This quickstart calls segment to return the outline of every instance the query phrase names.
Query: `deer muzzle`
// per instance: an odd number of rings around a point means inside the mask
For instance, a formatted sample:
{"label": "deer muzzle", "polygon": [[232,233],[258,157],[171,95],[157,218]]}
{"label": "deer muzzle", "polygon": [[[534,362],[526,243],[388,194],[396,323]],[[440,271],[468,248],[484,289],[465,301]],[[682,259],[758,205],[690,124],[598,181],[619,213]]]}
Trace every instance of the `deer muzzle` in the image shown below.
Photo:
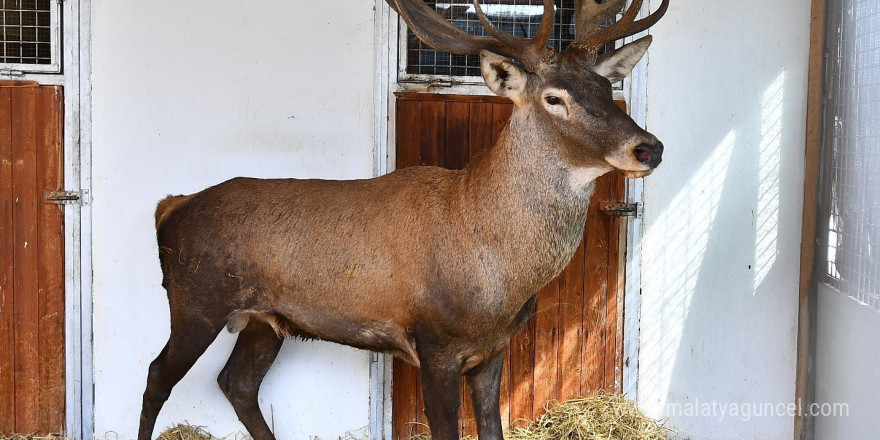
{"label": "deer muzzle", "polygon": [[664,149],[663,143],[658,141],[655,143],[642,143],[634,148],[633,153],[638,161],[643,164],[648,166],[652,169],[657,168],[662,161],[662,157]]}

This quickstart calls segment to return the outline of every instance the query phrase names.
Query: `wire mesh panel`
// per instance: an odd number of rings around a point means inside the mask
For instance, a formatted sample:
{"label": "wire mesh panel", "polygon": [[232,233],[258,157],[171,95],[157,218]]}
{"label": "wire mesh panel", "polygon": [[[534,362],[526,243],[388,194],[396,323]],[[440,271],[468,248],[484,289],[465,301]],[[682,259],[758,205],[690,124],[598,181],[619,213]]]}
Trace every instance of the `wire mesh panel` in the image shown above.
{"label": "wire mesh panel", "polygon": [[827,224],[826,282],[844,293],[880,311],[880,81],[880,2],[873,0],[830,0],[829,7],[825,120],[823,204],[824,214]]}
{"label": "wire mesh panel", "polygon": [[[57,59],[55,46],[58,33],[57,2],[50,0],[0,0],[0,48],[0,66],[4,65],[16,68],[23,66],[38,66],[51,67],[57,63]],[[49,70],[47,69],[29,69],[25,70]]]}
{"label": "wire mesh panel", "polygon": [[[401,24],[401,29],[406,37],[402,44],[401,58],[405,65],[398,79],[402,81],[423,81],[439,78],[452,78],[464,82],[480,82],[479,56],[473,55],[459,55],[436,51],[418,39],[414,33]],[[494,25],[506,32],[519,37],[533,37],[539,29],[544,9],[542,0],[482,0],[480,4],[484,12]],[[424,1],[457,27],[471,34],[484,36],[488,34],[479,23],[474,6],[470,0],[451,0],[444,2]],[[565,49],[574,41],[575,23],[575,0],[555,0],[555,22],[549,45],[559,52]],[[615,47],[612,42],[606,49]],[[614,23],[613,18],[608,24]],[[619,83],[615,88],[621,88]]]}
{"label": "wire mesh panel", "polygon": [[[466,76],[480,77],[479,57],[475,55],[457,55],[436,51],[419,40],[412,31],[407,31],[406,73],[416,75]],[[544,9],[542,0],[513,1],[509,0],[485,0],[480,2],[483,10],[492,23],[505,32],[521,37],[533,37],[540,27]],[[441,15],[457,27],[473,35],[487,35],[477,17],[474,5],[470,0],[453,0],[445,2],[425,1]],[[567,48],[574,38],[574,0],[556,0],[556,21],[549,45],[559,51]]]}

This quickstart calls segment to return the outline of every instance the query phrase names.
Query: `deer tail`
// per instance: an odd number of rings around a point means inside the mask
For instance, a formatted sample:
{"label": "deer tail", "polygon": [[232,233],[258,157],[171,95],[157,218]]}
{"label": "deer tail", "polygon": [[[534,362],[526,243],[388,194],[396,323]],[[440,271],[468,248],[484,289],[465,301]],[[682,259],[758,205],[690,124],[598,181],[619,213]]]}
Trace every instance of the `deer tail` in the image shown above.
{"label": "deer tail", "polygon": [[188,201],[193,197],[192,195],[186,196],[181,195],[177,196],[172,196],[170,195],[159,202],[155,214],[156,228],[158,229],[179,207]]}

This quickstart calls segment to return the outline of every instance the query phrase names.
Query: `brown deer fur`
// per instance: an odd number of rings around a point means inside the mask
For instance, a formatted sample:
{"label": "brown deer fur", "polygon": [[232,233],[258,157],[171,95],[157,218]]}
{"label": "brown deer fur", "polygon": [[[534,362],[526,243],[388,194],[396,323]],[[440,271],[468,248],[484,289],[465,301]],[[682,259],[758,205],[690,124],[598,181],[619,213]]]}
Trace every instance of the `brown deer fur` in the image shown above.
{"label": "brown deer fur", "polygon": [[501,439],[498,397],[501,363],[499,355],[533,312],[535,293],[565,268],[581,239],[594,179],[615,168],[634,176],[648,175],[659,162],[663,147],[613,103],[610,82],[595,72],[626,75],[651,42],[641,40],[640,46],[608,64],[585,62],[583,57],[552,54],[527,71],[492,53],[482,53],[484,78],[492,89],[516,102],[511,121],[494,147],[460,171],[423,167],[403,169],[375,179],[344,181],[236,178],[192,195],[170,197],[160,202],[155,215],[159,255],[171,312],[171,333],[168,343],[150,367],[138,439],[150,438],[158,413],[171,390],[224,327],[241,335],[218,382],[251,435],[257,439],[274,439],[256,404],[261,380],[280,349],[282,337],[316,338],[394,355],[422,369],[426,409],[434,439],[458,439],[459,377],[467,375],[481,439]]}

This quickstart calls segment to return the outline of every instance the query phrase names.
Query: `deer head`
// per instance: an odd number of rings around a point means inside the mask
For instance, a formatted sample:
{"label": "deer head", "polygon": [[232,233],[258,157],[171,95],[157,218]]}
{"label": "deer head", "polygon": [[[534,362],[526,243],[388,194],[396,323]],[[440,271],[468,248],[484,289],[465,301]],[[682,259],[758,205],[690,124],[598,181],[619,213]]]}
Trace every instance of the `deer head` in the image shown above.
{"label": "deer head", "polygon": [[625,78],[644,55],[652,41],[650,35],[598,56],[600,49],[610,42],[639,33],[657,22],[666,13],[669,0],[664,0],[656,12],[641,20],[635,20],[643,0],[635,0],[619,21],[607,28],[599,27],[623,9],[626,0],[609,0],[601,4],[593,0],[577,0],[576,39],[562,54],[547,46],[555,19],[553,0],[544,0],[544,15],[537,35],[530,40],[508,34],[495,27],[484,14],[477,0],[472,0],[479,18],[489,37],[471,35],[455,27],[421,0],[388,0],[389,4],[403,17],[412,31],[427,44],[438,50],[459,54],[480,54],[482,74],[490,91],[513,100],[518,111],[529,113],[536,126],[553,135],[550,140],[571,170],[586,169],[597,175],[615,169],[632,178],[648,176],[660,164],[664,147],[654,136],[642,129],[623,111],[614,104],[611,85]]}

